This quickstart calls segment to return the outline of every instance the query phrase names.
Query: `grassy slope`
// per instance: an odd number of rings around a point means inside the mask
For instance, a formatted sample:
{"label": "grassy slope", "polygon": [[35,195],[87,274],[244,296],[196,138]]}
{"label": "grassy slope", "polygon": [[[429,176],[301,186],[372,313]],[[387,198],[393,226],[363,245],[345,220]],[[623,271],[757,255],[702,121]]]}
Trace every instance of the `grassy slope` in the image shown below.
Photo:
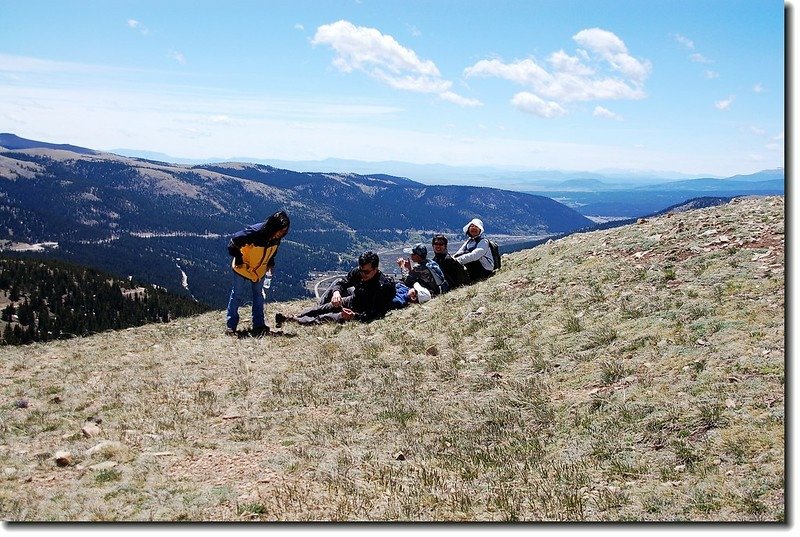
{"label": "grassy slope", "polygon": [[[707,521],[784,520],[784,198],[761,198],[657,219],[622,228],[573,236],[505,257],[503,271],[490,280],[393,314],[378,323],[286,329],[291,337],[233,340],[223,337],[223,312],[81,339],[3,350],[0,362],[0,513],[5,520],[586,520]],[[88,416],[102,419],[100,436],[87,438],[80,431]],[[53,458],[57,450],[71,451],[71,464],[60,468]],[[280,304],[284,311],[297,311],[304,303]],[[96,454],[85,451],[104,442]]]}

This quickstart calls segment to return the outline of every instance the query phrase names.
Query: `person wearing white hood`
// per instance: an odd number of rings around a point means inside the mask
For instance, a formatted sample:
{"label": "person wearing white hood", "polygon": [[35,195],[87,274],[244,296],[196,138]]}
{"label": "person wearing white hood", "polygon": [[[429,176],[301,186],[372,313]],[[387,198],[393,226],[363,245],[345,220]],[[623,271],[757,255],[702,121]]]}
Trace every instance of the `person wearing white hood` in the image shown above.
{"label": "person wearing white hood", "polygon": [[488,240],[484,236],[484,226],[482,220],[478,218],[474,218],[468,224],[464,226],[463,230],[467,237],[466,241],[453,256],[456,260],[466,268],[472,281],[480,280],[492,275],[495,267],[491,251]]}

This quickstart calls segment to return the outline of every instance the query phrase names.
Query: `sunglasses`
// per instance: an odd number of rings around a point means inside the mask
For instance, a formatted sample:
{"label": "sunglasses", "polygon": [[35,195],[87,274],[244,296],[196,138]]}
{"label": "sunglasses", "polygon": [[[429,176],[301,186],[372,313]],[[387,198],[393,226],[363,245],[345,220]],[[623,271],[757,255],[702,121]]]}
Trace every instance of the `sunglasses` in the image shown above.
{"label": "sunglasses", "polygon": [[359,268],[359,272],[363,275],[368,275],[375,271],[377,269],[369,269]]}
{"label": "sunglasses", "polygon": [[447,244],[448,243],[442,242],[432,242],[433,246],[446,246]]}

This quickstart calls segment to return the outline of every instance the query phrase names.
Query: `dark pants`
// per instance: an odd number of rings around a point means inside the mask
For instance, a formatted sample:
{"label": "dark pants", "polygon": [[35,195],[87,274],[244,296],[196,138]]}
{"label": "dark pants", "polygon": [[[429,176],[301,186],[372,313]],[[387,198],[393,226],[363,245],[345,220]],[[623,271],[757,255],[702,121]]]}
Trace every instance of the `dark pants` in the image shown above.
{"label": "dark pants", "polygon": [[492,275],[494,273],[484,268],[479,259],[475,261],[471,262],[464,265],[468,272],[472,282],[484,279]]}
{"label": "dark pants", "polygon": [[353,297],[348,295],[342,297],[342,307],[334,307],[330,302],[332,298],[333,290],[331,286],[321,298],[318,305],[308,309],[295,316],[297,322],[304,325],[319,324],[330,322],[344,322],[341,317],[342,308],[351,308]]}

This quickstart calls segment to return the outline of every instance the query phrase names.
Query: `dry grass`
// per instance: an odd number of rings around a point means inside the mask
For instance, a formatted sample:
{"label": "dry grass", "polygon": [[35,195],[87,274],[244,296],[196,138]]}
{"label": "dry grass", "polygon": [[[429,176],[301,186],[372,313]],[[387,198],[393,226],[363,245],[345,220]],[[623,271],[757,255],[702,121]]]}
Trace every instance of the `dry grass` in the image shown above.
{"label": "dry grass", "polygon": [[[81,339],[2,350],[0,385],[0,515],[10,521],[258,520],[551,521],[785,521],[784,322],[784,199],[762,198],[658,219],[628,227],[570,237],[505,257],[503,272],[489,280],[399,312],[375,323],[286,329],[295,336],[232,340],[223,336],[223,312]],[[89,416],[100,421],[101,435],[88,438],[80,430]],[[56,464],[55,454],[65,449],[73,456],[64,467]],[[305,303],[281,304],[280,309],[296,313]]]}

